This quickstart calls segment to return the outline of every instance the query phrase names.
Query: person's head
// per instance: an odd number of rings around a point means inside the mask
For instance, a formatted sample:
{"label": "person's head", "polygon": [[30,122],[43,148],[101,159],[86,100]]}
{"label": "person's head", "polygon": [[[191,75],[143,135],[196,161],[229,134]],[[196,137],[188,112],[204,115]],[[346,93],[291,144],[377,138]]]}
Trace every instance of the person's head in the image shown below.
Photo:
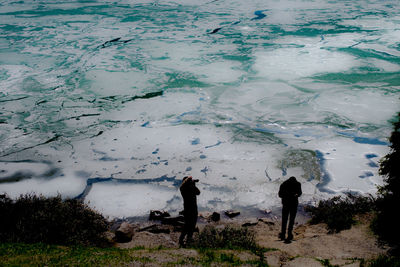
{"label": "person's head", "polygon": [[185,176],[182,181],[182,184],[189,182],[187,183],[195,183],[199,181],[198,179],[193,179],[193,177],[191,176]]}
{"label": "person's head", "polygon": [[291,182],[297,181],[295,177],[293,176],[291,176],[288,180]]}
{"label": "person's head", "polygon": [[183,182],[184,182],[189,179],[190,180],[192,180],[192,176],[187,176],[183,177],[182,183]]}

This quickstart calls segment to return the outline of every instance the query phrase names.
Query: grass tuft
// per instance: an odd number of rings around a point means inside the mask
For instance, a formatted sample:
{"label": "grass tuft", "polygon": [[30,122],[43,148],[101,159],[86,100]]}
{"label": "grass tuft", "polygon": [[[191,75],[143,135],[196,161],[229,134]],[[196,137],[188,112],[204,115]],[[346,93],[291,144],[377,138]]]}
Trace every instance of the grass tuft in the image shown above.
{"label": "grass tuft", "polygon": [[193,246],[197,248],[210,248],[233,249],[237,249],[254,250],[258,247],[255,241],[255,234],[246,227],[237,227],[227,226],[221,229],[208,225],[200,232],[198,237],[194,242]]}
{"label": "grass tuft", "polygon": [[[225,226],[224,228],[218,228],[214,226],[208,225],[199,233],[192,246],[195,248],[199,249],[200,253],[205,254],[206,262],[211,261],[215,261],[216,257],[214,251],[219,249],[242,250],[246,250],[250,251],[259,257],[257,264],[259,266],[267,266],[264,260],[264,253],[270,249],[260,247],[255,240],[255,233],[246,227]],[[232,264],[234,265],[238,264],[238,260],[228,255],[222,255],[221,253],[219,260],[225,262],[233,261]]]}

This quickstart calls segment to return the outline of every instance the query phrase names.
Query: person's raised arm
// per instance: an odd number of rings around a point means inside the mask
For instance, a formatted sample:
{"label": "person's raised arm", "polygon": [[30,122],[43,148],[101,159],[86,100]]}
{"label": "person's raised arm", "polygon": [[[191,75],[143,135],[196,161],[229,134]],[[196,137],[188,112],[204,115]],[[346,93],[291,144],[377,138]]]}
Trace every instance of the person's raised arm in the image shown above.
{"label": "person's raised arm", "polygon": [[298,182],[297,190],[296,194],[297,192],[297,197],[300,197],[302,194],[301,184],[299,183]]}

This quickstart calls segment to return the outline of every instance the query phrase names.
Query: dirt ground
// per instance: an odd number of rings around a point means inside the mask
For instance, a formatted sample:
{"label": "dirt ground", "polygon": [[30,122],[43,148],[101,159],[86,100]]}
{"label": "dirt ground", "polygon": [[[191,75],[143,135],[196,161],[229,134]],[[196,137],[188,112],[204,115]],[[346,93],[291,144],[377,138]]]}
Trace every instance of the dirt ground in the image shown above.
{"label": "dirt ground", "polygon": [[311,225],[307,223],[299,225],[294,229],[294,241],[288,244],[281,241],[278,238],[280,223],[276,222],[273,226],[259,223],[255,228],[257,241],[259,245],[269,248],[276,248],[277,250],[266,253],[266,257],[270,266],[324,266],[317,259],[322,261],[329,260],[330,265],[349,266],[359,266],[362,258],[366,260],[375,258],[379,255],[385,253],[387,248],[379,247],[375,236],[371,232],[369,228],[370,216],[358,217],[359,222],[350,229],[342,231],[339,233],[329,234],[325,224]]}
{"label": "dirt ground", "polygon": [[[219,227],[230,224],[237,225],[241,225],[246,222],[250,222],[251,226],[247,226],[254,231],[256,235],[256,240],[259,245],[270,250],[264,254],[265,259],[269,266],[293,266],[300,267],[305,266],[309,267],[316,266],[358,266],[365,260],[376,258],[379,255],[385,253],[387,248],[378,246],[377,240],[369,230],[369,224],[371,217],[366,215],[358,218],[358,223],[350,229],[333,234],[329,233],[324,224],[311,225],[308,223],[296,224],[294,231],[294,240],[290,243],[286,243],[278,239],[278,235],[280,228],[280,223],[279,219],[264,218],[242,219],[241,218],[224,220],[217,223],[211,223]],[[115,246],[122,248],[134,248],[140,246],[147,248],[156,248],[161,246],[170,249],[166,250],[151,250],[146,252],[147,257],[152,258],[152,263],[140,265],[149,266],[163,265],[163,263],[184,258],[195,258],[200,256],[196,250],[190,249],[179,248],[178,242],[179,232],[155,234],[145,231],[140,232],[135,232],[133,240],[127,243],[120,243]],[[199,223],[200,231],[207,223]],[[244,254],[248,256],[238,255],[241,257],[250,258],[255,256]],[[233,253],[240,253],[234,250]],[[191,265],[189,264],[178,264],[181,265]],[[139,251],[136,253],[146,253]]]}

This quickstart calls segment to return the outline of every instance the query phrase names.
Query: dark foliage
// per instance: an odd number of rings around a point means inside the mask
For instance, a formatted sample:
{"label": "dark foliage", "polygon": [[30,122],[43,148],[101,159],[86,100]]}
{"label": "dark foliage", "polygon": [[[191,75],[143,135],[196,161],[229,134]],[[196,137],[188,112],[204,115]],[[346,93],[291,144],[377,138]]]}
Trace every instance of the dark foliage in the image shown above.
{"label": "dark foliage", "polygon": [[371,196],[364,196],[351,194],[347,194],[345,197],[337,196],[327,200],[320,200],[317,206],[308,206],[304,209],[311,214],[311,223],[314,224],[320,223],[322,222],[327,224],[328,228],[331,232],[339,232],[342,230],[349,229],[355,222],[354,215],[358,214],[362,214],[371,211],[375,209],[375,199]]}
{"label": "dark foliage", "polygon": [[398,197],[400,193],[400,148],[400,113],[398,113],[397,121],[393,123],[394,129],[390,136],[389,140],[391,144],[390,146],[391,150],[389,154],[387,155],[381,160],[379,172],[381,175],[385,176],[385,180],[386,184],[380,188],[380,193],[384,196],[388,194],[394,194]]}
{"label": "dark foliage", "polygon": [[79,200],[71,199],[62,200],[60,196],[47,198],[42,196],[30,195],[22,195],[17,200],[13,200],[3,194],[0,198],[0,212],[1,216],[0,225],[0,242],[19,242],[32,243],[41,242],[50,244],[81,245],[89,245],[104,246],[108,244],[104,235],[108,228],[108,221],[100,214],[91,209],[85,204]]}
{"label": "dark foliage", "polygon": [[377,215],[372,225],[372,229],[379,236],[381,240],[386,242],[392,246],[397,247],[397,251],[399,251],[400,243],[400,229],[398,224],[397,215],[399,209],[398,206],[400,203],[400,113],[398,113],[397,121],[394,124],[394,130],[389,138],[391,151],[381,161],[379,172],[384,177],[385,185],[379,188],[379,193],[380,197],[377,202]]}
{"label": "dark foliage", "polygon": [[400,258],[396,257],[393,257],[385,255],[381,255],[376,259],[373,260],[368,263],[368,267],[400,267]]}
{"label": "dark foliage", "polygon": [[206,226],[199,234],[198,239],[195,240],[194,247],[203,248],[216,248],[237,249],[241,249],[254,250],[259,249],[255,241],[255,234],[246,227],[235,227],[227,226],[221,229],[211,226]]}

